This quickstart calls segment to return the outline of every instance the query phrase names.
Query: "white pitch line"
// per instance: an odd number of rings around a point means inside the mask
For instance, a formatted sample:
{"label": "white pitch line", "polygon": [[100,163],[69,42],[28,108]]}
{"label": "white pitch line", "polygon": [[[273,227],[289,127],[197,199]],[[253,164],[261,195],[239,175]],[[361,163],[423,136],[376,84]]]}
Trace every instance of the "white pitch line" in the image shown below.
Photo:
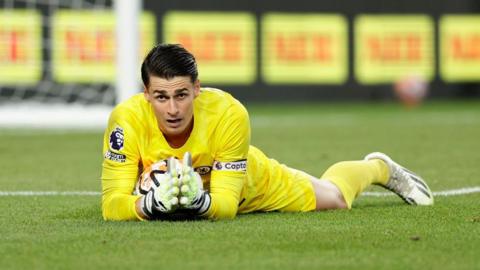
{"label": "white pitch line", "polygon": [[[0,196],[100,196],[102,192],[94,191],[0,191]],[[476,193],[480,193],[480,185],[475,187],[468,187],[464,188],[441,191],[433,192],[434,196],[455,196]],[[379,197],[388,196],[396,195],[391,192],[364,192],[360,195],[365,196]]]}
{"label": "white pitch line", "polygon": [[93,191],[0,191],[0,196],[97,196],[101,195],[101,192]]}

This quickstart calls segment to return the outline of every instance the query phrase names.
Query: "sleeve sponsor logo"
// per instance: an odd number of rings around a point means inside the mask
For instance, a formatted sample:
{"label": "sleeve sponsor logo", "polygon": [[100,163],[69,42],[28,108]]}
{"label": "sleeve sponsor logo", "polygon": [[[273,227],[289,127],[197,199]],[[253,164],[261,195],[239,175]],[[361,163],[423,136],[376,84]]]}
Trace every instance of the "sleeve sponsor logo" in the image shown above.
{"label": "sleeve sponsor logo", "polygon": [[247,160],[240,160],[238,161],[230,162],[226,162],[214,161],[213,167],[213,171],[214,170],[220,171],[218,170],[227,171],[246,171],[247,167]]}
{"label": "sleeve sponsor logo", "polygon": [[123,128],[119,127],[117,127],[111,132],[110,137],[110,142],[109,142],[111,150],[116,150],[118,151],[123,149],[124,143],[124,133]]}
{"label": "sleeve sponsor logo", "polygon": [[122,154],[118,154],[110,151],[109,149],[105,154],[104,158],[116,162],[124,163],[126,160],[126,155]]}

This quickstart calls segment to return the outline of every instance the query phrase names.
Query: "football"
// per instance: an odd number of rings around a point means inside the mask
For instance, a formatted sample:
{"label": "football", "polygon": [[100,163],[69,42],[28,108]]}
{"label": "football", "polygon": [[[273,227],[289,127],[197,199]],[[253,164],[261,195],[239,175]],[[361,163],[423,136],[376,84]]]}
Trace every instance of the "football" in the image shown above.
{"label": "football", "polygon": [[[167,177],[166,173],[168,172],[167,160],[161,160],[156,162],[145,168],[138,178],[133,194],[136,195],[143,195],[148,193],[154,186],[154,185],[158,186],[164,177]],[[174,163],[174,167],[177,171],[181,169],[181,165],[179,159],[171,159]]]}
{"label": "football", "polygon": [[166,160],[161,160],[147,167],[143,171],[139,176],[133,194],[136,195],[143,195],[148,193],[153,187],[153,179],[157,180],[164,176],[167,171],[167,164]]}

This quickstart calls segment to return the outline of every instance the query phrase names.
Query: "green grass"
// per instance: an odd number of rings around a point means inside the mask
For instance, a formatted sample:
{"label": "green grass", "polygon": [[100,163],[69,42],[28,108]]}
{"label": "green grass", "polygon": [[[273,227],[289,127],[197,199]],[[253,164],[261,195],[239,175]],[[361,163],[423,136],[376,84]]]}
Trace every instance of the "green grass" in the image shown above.
{"label": "green grass", "polygon": [[[451,197],[437,197],[434,207],[410,207],[396,197],[359,197],[351,211],[332,211],[312,213],[264,213],[244,215],[230,221],[162,222],[104,222],[101,217],[99,196],[43,196],[32,197],[6,196],[0,197],[2,212],[0,219],[0,269],[117,269],[293,269],[480,269],[480,193]],[[436,102],[411,111],[392,104],[341,104],[250,105],[252,128],[252,143],[277,160],[320,176],[326,168],[337,161],[359,159],[371,151],[384,151],[409,168],[422,174],[435,191],[480,185],[480,102]],[[102,132],[15,130],[1,129],[0,134],[0,191],[31,190],[100,191],[101,150]]]}

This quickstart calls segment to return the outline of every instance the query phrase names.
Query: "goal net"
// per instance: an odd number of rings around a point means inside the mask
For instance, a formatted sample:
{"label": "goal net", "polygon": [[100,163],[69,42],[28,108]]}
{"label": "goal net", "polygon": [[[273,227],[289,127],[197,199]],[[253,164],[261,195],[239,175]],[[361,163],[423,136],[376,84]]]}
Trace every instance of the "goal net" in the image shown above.
{"label": "goal net", "polygon": [[143,55],[155,42],[155,20],[153,15],[140,13],[141,5],[139,0],[0,0],[0,127],[43,128],[55,127],[68,128],[88,127],[97,128],[105,126],[112,107],[129,96],[141,90],[139,68]]}

